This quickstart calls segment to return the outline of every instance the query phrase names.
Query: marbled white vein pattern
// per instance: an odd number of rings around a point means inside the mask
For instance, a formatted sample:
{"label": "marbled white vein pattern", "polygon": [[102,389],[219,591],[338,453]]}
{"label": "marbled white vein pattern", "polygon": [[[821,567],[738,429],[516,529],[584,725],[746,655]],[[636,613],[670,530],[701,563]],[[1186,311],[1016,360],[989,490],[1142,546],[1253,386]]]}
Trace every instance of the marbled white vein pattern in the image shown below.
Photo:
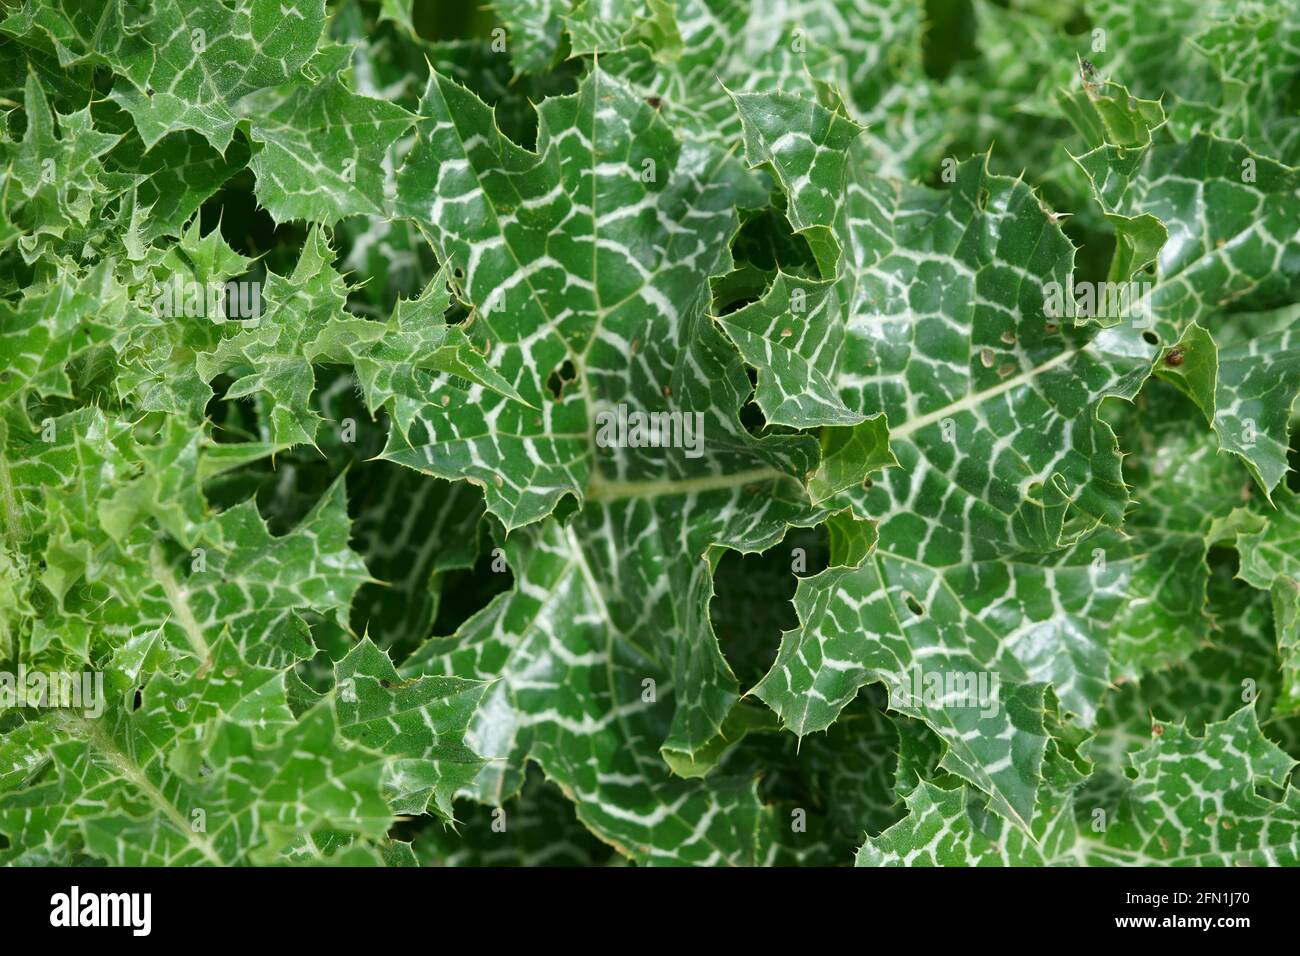
{"label": "marbled white vein pattern", "polygon": [[1219,341],[1214,424],[1220,447],[1242,457],[1265,492],[1276,488],[1288,472],[1289,429],[1291,414],[1300,390],[1300,308],[1291,306],[1268,313],[1223,315],[1213,325]]}
{"label": "marbled white vein pattern", "polygon": [[1170,237],[1158,254],[1154,287],[1143,303],[1163,341],[1173,344],[1186,326],[1224,308],[1266,308],[1289,301],[1297,292],[1300,270],[1300,172],[1252,152],[1238,143],[1199,133],[1184,143],[1157,142],[1143,151],[1103,145],[1078,158],[1104,211],[1124,215],[1153,214],[1166,226]]}
{"label": "marbled white vein pattern", "polygon": [[[398,187],[403,206],[428,229],[452,265],[459,292],[475,310],[467,333],[524,401],[501,399],[438,382],[403,437],[393,436],[386,457],[446,478],[467,478],[484,486],[489,510],[513,528],[547,515],[563,495],[601,494],[605,485],[654,480],[728,486],[780,472],[803,477],[809,447],[800,439],[754,440],[735,418],[748,390],[742,367],[704,320],[708,278],[728,265],[725,241],[736,228],[733,171],[725,156],[705,146],[676,143],[656,113],[619,81],[595,70],[574,96],[551,98],[541,108],[538,154],[527,153],[500,136],[484,106],[456,84],[435,76],[423,101],[426,136],[404,165]],[[623,405],[632,411],[703,414],[704,455],[690,458],[681,449],[601,447],[595,441],[597,415]]]}
{"label": "marbled white vein pattern", "polygon": [[878,837],[869,839],[856,856],[858,865],[1178,865],[1182,866],[1295,865],[1300,858],[1300,794],[1288,785],[1277,802],[1256,793],[1256,780],[1282,786],[1296,761],[1262,736],[1252,707],[1244,707],[1220,723],[1208,725],[1203,738],[1176,724],[1160,725],[1161,734],[1132,759],[1138,776],[1115,818],[1099,833],[1075,825],[1068,796],[1062,796],[1041,816],[1032,839],[986,811],[966,790],[945,790],[926,782],[908,797],[909,816]]}
{"label": "marbled white vein pattern", "polygon": [[[1061,327],[1044,313],[1045,285],[1068,278],[1074,251],[1024,184],[991,175],[978,161],[961,165],[953,188],[941,193],[894,185],[867,173],[860,147],[839,148],[849,161],[843,200],[801,170],[820,168],[836,118],[791,97],[738,97],[751,157],[771,163],[789,192],[791,223],[808,234],[820,229],[844,251],[834,290],[845,333],[830,376],[845,407],[866,415],[885,414],[897,467],[845,494],[863,514],[881,518],[877,552],[858,567],[834,568],[802,584],[796,598],[802,627],[787,634],[775,665],[757,690],[799,734],[825,728],[864,683],[879,679],[895,685],[916,667],[1000,677],[1007,700],[987,714],[908,700],[903,711],[928,721],[950,743],[948,765],[996,797],[995,804],[1022,821],[1032,813],[1046,732],[1017,705],[1042,694],[1039,682],[1051,682],[1066,708],[1089,721],[1108,679],[1107,631],[1124,598],[1132,562],[1097,563],[1084,545],[1059,550],[1100,523],[1119,525],[1127,498],[1115,436],[1096,416],[1103,398],[1133,396],[1149,371],[1153,350],[1130,329],[1093,333]],[[798,325],[804,316],[771,306],[768,342],[780,345],[780,325]],[[806,292],[813,303],[830,293],[814,288]]]}
{"label": "marbled white vein pattern", "polygon": [[286,842],[311,824],[378,838],[386,831],[391,815],[379,789],[385,760],[367,749],[339,744],[333,710],[324,702],[295,722],[286,703],[283,672],[248,665],[228,640],[215,645],[211,661],[177,677],[156,674],[143,690],[139,710],[113,709],[100,721],[61,711],[54,723],[56,739],[46,755],[51,773],[40,785],[0,797],[0,830],[13,840],[21,831],[26,855],[14,862],[67,863],[60,851],[83,840],[87,851],[117,866],[231,865],[259,853],[271,859],[278,848],[268,838]]}
{"label": "marbled white vein pattern", "polygon": [[429,643],[403,666],[403,674],[471,674],[493,681],[471,727],[470,745],[490,759],[473,788],[477,798],[497,806],[521,788],[524,758],[533,759],[576,805],[578,816],[596,835],[642,863],[753,864],[762,809],[751,782],[695,781],[672,776],[656,750],[670,729],[675,682],[653,647],[642,647],[621,632],[606,606],[593,566],[599,566],[600,553],[583,545],[574,529],[549,521],[511,534],[506,547],[518,586],[471,619],[453,638]]}
{"label": "marbled white vein pattern", "polygon": [[386,151],[409,127],[414,117],[398,105],[349,91],[336,76],[315,85],[295,85],[252,93],[241,102],[241,110],[252,119],[252,139],[264,147],[249,162],[257,178],[257,196],[277,221],[300,219],[328,224],[351,215],[381,215],[385,210],[383,161]]}
{"label": "marbled white vein pattern", "polygon": [[[281,537],[272,537],[252,500],[212,516],[201,498],[196,477],[205,457],[215,472],[272,454],[274,447],[254,444],[222,463],[196,434],[178,426],[162,436],[158,446],[133,446],[130,425],[87,408],[53,420],[55,442],[34,441],[8,474],[24,509],[46,508],[60,514],[64,529],[53,542],[63,555],[46,576],[47,585],[63,602],[50,610],[46,627],[74,648],[92,632],[120,641],[139,634],[161,631],[170,643],[204,660],[223,635],[249,660],[261,666],[285,666],[315,653],[301,612],[329,613],[343,624],[354,593],[368,576],[363,561],[347,546],[350,531],[343,485],[336,482],[296,529]],[[108,483],[116,473],[137,471],[147,461],[152,470],[116,493]],[[188,549],[183,553],[159,537],[150,519],[154,518]]]}

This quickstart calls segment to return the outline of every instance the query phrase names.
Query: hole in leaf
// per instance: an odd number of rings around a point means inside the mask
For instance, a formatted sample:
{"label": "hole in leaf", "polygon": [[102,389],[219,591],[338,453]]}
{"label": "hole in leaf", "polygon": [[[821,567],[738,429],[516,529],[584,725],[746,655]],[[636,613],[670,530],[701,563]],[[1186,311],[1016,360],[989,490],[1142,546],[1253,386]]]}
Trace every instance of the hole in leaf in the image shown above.
{"label": "hole in leaf", "polygon": [[485,546],[474,568],[452,570],[441,576],[441,598],[431,632],[439,636],[452,635],[470,617],[485,607],[497,594],[514,588],[513,571],[506,565],[496,564],[503,570],[495,570],[493,548]]}
{"label": "hole in leaf", "polygon": [[[245,169],[235,175],[201,205],[199,213],[201,232],[205,235],[219,226],[221,235],[236,253],[249,257],[262,257],[252,270],[254,276],[269,271],[288,276],[296,263],[308,233],[303,221],[289,221],[277,224],[269,212],[256,201],[252,169]],[[237,135],[231,142],[226,158],[242,165],[248,155],[248,144],[242,135]]]}
{"label": "hole in leaf", "polygon": [[576,377],[576,370],[572,362],[567,359],[551,373],[547,380],[546,386],[553,399],[558,400],[562,397],[565,385],[573,381]]}
{"label": "hole in leaf", "polygon": [[1283,801],[1286,795],[1284,790],[1261,778],[1256,778],[1254,788],[1256,795],[1272,802],[1279,803]]}
{"label": "hole in leaf", "polygon": [[829,538],[825,525],[814,529],[791,529],[784,539],[760,554],[743,554],[730,550],[724,551],[714,576],[714,595],[709,607],[710,619],[726,659],[743,684],[752,686],[771,668],[784,631],[798,627],[798,618],[792,603],[798,580],[822,572],[830,561]]}
{"label": "hole in leaf", "polygon": [[137,688],[134,692],[131,704],[131,710],[134,712],[139,710],[143,703],[143,699],[142,688]]}
{"label": "hole in leaf", "polygon": [[713,278],[710,282],[713,295],[713,315],[722,316],[736,311],[762,298],[770,288],[772,277],[771,272],[774,267],[762,268],[751,262],[742,262],[734,269],[725,275]]}
{"label": "hole in leaf", "polygon": [[463,324],[467,322],[471,314],[471,310],[458,300],[453,300],[444,317],[446,324],[451,325]]}
{"label": "hole in leaf", "polygon": [[758,300],[760,296],[754,295],[749,295],[739,297],[725,301],[717,310],[717,316],[724,316],[733,313]]}
{"label": "hole in leaf", "polygon": [[908,593],[904,595],[905,603],[909,611],[914,615],[918,617],[924,616],[925,612],[924,606],[912,594]]}
{"label": "hole in leaf", "polygon": [[1145,331],[1142,336],[1144,341],[1152,345],[1158,345],[1160,340],[1156,333],[1149,331]]}
{"label": "hole in leaf", "polygon": [[[774,209],[769,209],[745,219],[733,243],[733,256],[742,278],[747,275],[756,281],[774,269],[780,268],[790,273],[813,272],[816,268],[816,260],[805,236],[794,232],[784,212]],[[747,274],[746,267],[751,267]]]}

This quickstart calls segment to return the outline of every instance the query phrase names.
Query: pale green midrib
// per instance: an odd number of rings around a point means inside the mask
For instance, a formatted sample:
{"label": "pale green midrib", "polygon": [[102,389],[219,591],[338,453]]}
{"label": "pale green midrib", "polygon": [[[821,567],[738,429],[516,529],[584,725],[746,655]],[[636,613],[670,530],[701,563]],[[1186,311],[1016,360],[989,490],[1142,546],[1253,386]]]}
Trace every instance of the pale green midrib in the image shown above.
{"label": "pale green midrib", "polygon": [[1207,859],[1218,860],[1248,858],[1251,852],[1267,852],[1291,847],[1291,843],[1271,844],[1240,850],[1227,849],[1216,851],[1210,850],[1189,854],[1182,854],[1166,857],[1153,857],[1140,849],[1131,849],[1114,846],[1079,832],[1069,850],[1050,859],[1054,861],[1068,856],[1078,860],[1087,861],[1090,848],[1096,854],[1123,858],[1133,865],[1148,866],[1172,866],[1194,861],[1206,865],[1201,862]]}
{"label": "pale green midrib", "polygon": [[1068,361],[1080,353],[1083,349],[1067,349],[1043,363],[982,391],[968,394],[934,411],[910,420],[890,430],[890,437],[895,439],[905,437],[922,428],[958,413],[976,408],[985,402],[1017,387],[1032,381],[1039,376]]}
{"label": "pale green midrib", "polygon": [[[606,647],[605,676],[612,695],[617,685],[613,668],[614,655],[612,646],[616,636],[627,643],[662,669],[662,665],[631,639],[616,628],[586,558],[585,552],[572,528],[565,528],[565,539],[570,548],[573,561],[605,621]],[[720,854],[729,865],[736,865],[727,850],[706,834],[703,838],[706,843]],[[622,712],[616,708],[615,717],[625,737],[630,740],[634,738]],[[635,859],[635,855],[611,838],[608,842],[617,850]],[[590,831],[599,838],[604,839],[600,826],[585,822]],[[672,817],[688,828],[690,823],[673,810]],[[634,759],[643,768],[647,762],[634,752]],[[577,815],[582,816],[582,803],[575,800]]]}
{"label": "pale green midrib", "polygon": [[[218,102],[225,98],[225,94],[219,87],[202,54],[196,51],[191,63],[199,65],[203,80],[203,84]],[[185,32],[190,32],[194,29],[184,7],[177,7]],[[240,79],[241,84],[246,84],[248,72],[251,67],[251,61],[245,67]],[[212,38],[217,39],[233,36],[233,31],[228,30],[219,38]],[[195,105],[182,100],[187,107]],[[151,73],[156,66],[156,62],[151,68]],[[233,108],[229,111],[233,116]],[[260,48],[256,51],[260,53]]]}
{"label": "pale green midrib", "polygon": [[150,555],[151,567],[155,578],[163,589],[169,604],[172,608],[193,649],[202,661],[210,661],[211,652],[200,627],[189,605],[186,595],[182,590],[171,570],[167,565],[160,546],[156,543],[152,546]]}
{"label": "pale green midrib", "polygon": [[677,480],[668,479],[641,481],[609,481],[596,477],[588,484],[585,495],[588,501],[600,501],[633,498],[652,498],[671,495],[688,495],[717,490],[726,490],[750,484],[779,479],[798,481],[786,472],[770,467],[763,467],[732,473]]}
{"label": "pale green midrib", "polygon": [[[564,539],[570,550],[571,560],[570,564],[577,570],[584,586],[592,598],[601,617],[606,623],[606,630],[617,636],[644,658],[661,670],[667,670],[659,659],[640,644],[617,627],[605,601],[604,596],[587,560],[585,551],[572,527],[566,527],[564,533]],[[611,678],[610,687],[616,686]]]}
{"label": "pale green midrib", "polygon": [[2,531],[4,538],[8,544],[13,545],[17,543],[22,532],[21,523],[21,514],[9,469],[8,463],[4,456],[0,454],[0,505],[3,509],[0,513],[4,523]]}
{"label": "pale green midrib", "polygon": [[85,740],[109,761],[118,773],[155,805],[180,834],[212,864],[223,867],[227,865],[210,842],[192,828],[181,812],[126,755],[121,752],[101,730],[101,726],[98,722],[62,712],[57,712],[62,724]]}

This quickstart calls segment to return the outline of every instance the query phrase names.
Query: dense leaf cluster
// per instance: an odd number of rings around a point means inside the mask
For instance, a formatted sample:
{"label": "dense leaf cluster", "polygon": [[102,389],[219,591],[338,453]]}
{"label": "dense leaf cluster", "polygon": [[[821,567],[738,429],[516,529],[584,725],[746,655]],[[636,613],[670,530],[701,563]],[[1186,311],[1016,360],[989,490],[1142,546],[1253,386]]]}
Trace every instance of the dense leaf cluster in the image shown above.
{"label": "dense leaf cluster", "polygon": [[[1130,0],[928,4],[915,0],[514,0],[466,18],[418,0],[4,0],[0,49],[0,859],[8,864],[737,864],[1296,865],[1300,856],[1300,506],[1289,463],[1300,371],[1300,5],[1294,0]],[[73,675],[89,698],[72,702],[22,693],[31,675]]]}

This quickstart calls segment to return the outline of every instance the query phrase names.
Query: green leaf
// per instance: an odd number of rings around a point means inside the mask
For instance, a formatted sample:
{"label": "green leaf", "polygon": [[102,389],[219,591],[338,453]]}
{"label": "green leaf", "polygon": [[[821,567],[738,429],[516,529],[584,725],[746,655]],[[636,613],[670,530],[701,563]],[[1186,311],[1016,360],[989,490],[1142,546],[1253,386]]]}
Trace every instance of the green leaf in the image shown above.
{"label": "green leaf", "polygon": [[137,188],[137,205],[148,211],[141,238],[148,240],[165,235],[178,236],[200,206],[248,162],[247,150],[242,141],[233,141],[224,154],[213,149],[197,134],[187,131],[166,137],[148,150],[137,137],[125,141],[109,155],[110,164],[116,168],[146,177]]}
{"label": "green leaf", "polygon": [[[1077,830],[1066,797],[1046,815],[1032,839],[986,811],[967,789],[945,790],[927,782],[907,797],[909,816],[877,838],[869,839],[858,853],[857,865],[1286,865],[1295,865],[1295,835],[1300,823],[1300,796],[1284,782],[1296,762],[1261,735],[1252,707],[1245,707],[1221,723],[1208,726],[1202,738],[1175,724],[1160,724],[1160,735],[1132,760],[1137,779],[1112,821],[1099,816],[1100,836]],[[1281,800],[1270,800],[1257,792],[1257,781],[1285,788]]]}
{"label": "green leaf", "polygon": [[89,106],[68,115],[53,112],[35,72],[28,72],[24,98],[27,126],[19,144],[0,143],[0,159],[7,168],[5,196],[6,216],[14,216],[13,223],[24,234],[21,243],[29,256],[37,247],[36,240],[45,235],[62,238],[72,227],[86,227],[99,197],[110,192],[101,158],[118,143],[121,137],[94,130]]}
{"label": "green leaf", "polygon": [[1213,539],[1212,527],[1238,504],[1249,477],[1230,457],[1218,454],[1197,410],[1170,387],[1157,381],[1147,385],[1134,408],[1127,411],[1117,426],[1122,445],[1131,452],[1125,459],[1125,479],[1140,492],[1125,524],[1125,536],[1096,541],[1095,559],[1109,567],[1118,563],[1125,568],[1126,600],[1112,623],[1111,655],[1116,676],[1132,680],[1151,670],[1184,660],[1210,638],[1212,622],[1205,612],[1208,577],[1207,550]]}
{"label": "green leaf", "polygon": [[324,25],[323,0],[256,0],[234,8],[185,0],[166,0],[131,24],[119,22],[96,30],[94,37],[79,37],[123,79],[115,84],[111,98],[130,113],[146,146],[152,146],[172,131],[191,128],[202,135],[215,149],[225,153],[240,118],[236,103],[245,95],[292,80],[314,53]]}
{"label": "green leaf", "polygon": [[484,763],[463,741],[467,726],[486,689],[486,684],[452,677],[426,677],[408,681],[401,679],[388,656],[366,638],[335,666],[336,686],[335,706],[341,730],[346,738],[399,759],[392,764],[384,788],[395,813],[422,814],[432,807],[443,819],[451,820],[453,793],[473,780]]}
{"label": "green leaf", "polygon": [[297,84],[254,92],[240,102],[241,111],[251,118],[251,140],[262,147],[253,154],[250,164],[257,178],[256,196],[276,220],[300,219],[327,224],[351,215],[381,215],[386,207],[381,164],[390,146],[410,125],[414,117],[399,106],[353,92],[336,75],[310,85]]}
{"label": "green leaf", "polygon": [[440,270],[416,299],[399,299],[387,323],[341,318],[329,322],[310,348],[313,359],[352,364],[368,405],[373,412],[386,407],[406,429],[416,413],[445,376],[453,376],[498,392],[506,398],[524,402],[511,383],[501,376],[474,347],[462,328],[448,325],[444,317],[450,301],[445,270]]}
{"label": "green leaf", "polygon": [[270,275],[265,289],[266,311],[258,320],[217,343],[215,349],[196,355],[194,365],[204,380],[210,382],[221,373],[231,372],[235,378],[225,392],[228,399],[257,394],[264,395],[271,405],[271,432],[273,440],[282,444],[313,443],[320,418],[307,401],[315,386],[312,364],[316,349],[329,350],[328,327],[347,321],[343,311],[348,287],[332,265],[333,253],[320,230],[312,230],[293,272],[287,276]]}
{"label": "green leaf", "polygon": [[[876,554],[856,567],[832,569],[802,585],[796,600],[802,627],[785,635],[775,666],[755,689],[797,734],[826,728],[861,685],[871,681],[906,682],[918,647],[925,647],[931,671],[1006,681],[1001,698],[954,717],[949,707],[922,705],[903,694],[903,712],[924,719],[949,740],[951,768],[995,796],[996,809],[1023,823],[1032,815],[1046,737],[1041,680],[1054,683],[1068,709],[1089,721],[1108,679],[1108,621],[1119,610],[1127,567],[1096,569],[1079,539],[1102,523],[1118,527],[1127,501],[1115,436],[1096,414],[1106,396],[1132,398],[1149,371],[1151,350],[1132,327],[1095,333],[1063,329],[1048,312],[1049,283],[1067,284],[1074,252],[1049,215],[1023,184],[990,175],[982,163],[964,163],[947,193],[903,188],[871,176],[850,148],[847,199],[834,204],[834,227],[846,254],[837,274],[844,346],[825,361],[846,407],[890,420],[889,447],[899,466],[847,494],[861,513],[882,518]],[[803,113],[814,126],[806,133],[788,97],[772,105],[753,95],[737,98],[749,138],[789,190],[803,161],[796,158],[830,116],[809,103]]]}
{"label": "green leaf", "polygon": [[575,817],[572,805],[556,787],[545,782],[540,771],[533,767],[519,796],[501,807],[464,806],[460,811],[463,819],[457,832],[434,825],[421,830],[413,848],[424,865],[457,867],[476,866],[597,866],[607,864],[614,852],[590,834]]}
{"label": "green leaf", "polygon": [[353,629],[359,633],[369,633],[387,649],[408,652],[430,636],[447,574],[455,570],[472,568],[479,554],[479,530],[483,514],[482,495],[468,483],[448,483],[378,460],[364,467],[363,497],[353,497],[352,504],[356,514],[352,530],[356,544],[376,582],[366,583],[358,593],[352,609]]}
{"label": "green leaf", "polygon": [[1118,76],[1131,77],[1135,91],[1148,96],[1172,95],[1166,109],[1180,140],[1200,130],[1243,141],[1249,146],[1294,163],[1300,143],[1300,128],[1283,90],[1300,60],[1295,50],[1297,7],[1293,0],[1268,5],[1205,4],[1182,0],[1157,0],[1140,22],[1133,21],[1131,7],[1117,0],[1088,0],[1089,15],[1106,38],[1105,48],[1096,55],[1097,65]]}
{"label": "green leaf", "polygon": [[66,852],[77,847],[110,865],[227,865],[251,858],[268,860],[294,836],[320,828],[339,829],[373,839],[383,836],[391,818],[379,788],[385,760],[376,753],[341,742],[333,710],[322,704],[295,721],[288,710],[280,673],[247,665],[227,640],[215,645],[211,661],[175,678],[157,674],[143,689],[141,705],[133,711],[120,697],[98,718],[60,712],[51,725],[55,739],[48,749],[49,771],[36,786],[0,797],[0,829],[9,839],[6,862],[41,863],[67,861]]}
{"label": "green leaf", "polygon": [[1272,493],[1290,469],[1287,462],[1290,416],[1300,389],[1300,342],[1296,333],[1300,326],[1300,310],[1293,306],[1261,314],[1237,314],[1221,317],[1215,329],[1221,343],[1218,356],[1219,369],[1213,426],[1221,448],[1241,457],[1265,493]]}
{"label": "green leaf", "polygon": [[[1300,279],[1300,5],[1181,0],[1068,4],[867,0],[513,0],[437,18],[405,0],[22,1],[0,13],[0,860],[2,865],[836,865],[858,863],[1013,865],[1299,864],[1293,758],[1300,758],[1300,517],[1293,477]],[[47,678],[45,698],[17,694],[17,673]]]}
{"label": "green leaf", "polygon": [[1153,132],[1167,121],[1160,101],[1137,99],[1121,84],[1095,80],[1088,67],[1081,67],[1082,84],[1079,90],[1058,90],[1058,103],[1082,135],[1091,149],[1110,144],[1118,147],[1143,149],[1151,144]]}
{"label": "green leaf", "polygon": [[[55,600],[45,611],[46,640],[85,634],[85,627],[120,639],[148,631],[161,631],[173,646],[204,660],[225,633],[253,663],[284,666],[314,653],[300,613],[309,611],[332,616],[343,625],[354,593],[367,576],[360,558],[348,548],[349,526],[342,483],[334,483],[293,533],[273,538],[251,500],[213,516],[198,492],[197,475],[255,460],[275,451],[273,446],[254,444],[200,470],[205,441],[177,423],[151,444],[135,444],[130,426],[87,409],[49,421],[48,429],[23,441],[13,437],[7,452],[10,479],[28,517],[23,518],[50,556],[39,580]],[[68,647],[85,659],[87,649],[74,643]]]}
{"label": "green leaf", "polygon": [[1169,237],[1156,260],[1157,275],[1151,289],[1142,295],[1142,312],[1155,320],[1155,329],[1164,342],[1176,341],[1186,326],[1225,308],[1265,308],[1291,300],[1297,293],[1296,278],[1279,265],[1300,255],[1300,241],[1291,227],[1300,211],[1300,181],[1295,170],[1253,153],[1240,144],[1199,133],[1184,143],[1156,142],[1144,149],[1104,144],[1076,159],[1087,175],[1101,208],[1109,215],[1152,215],[1165,224]]}
{"label": "green leaf", "polygon": [[1282,686],[1278,709],[1285,713],[1300,710],[1300,547],[1300,498],[1288,491],[1277,495],[1275,512],[1268,515],[1257,530],[1237,534],[1236,543],[1241,556],[1240,577],[1253,586],[1271,594],[1277,640],[1277,649],[1282,671]]}
{"label": "green leaf", "polygon": [[1205,725],[1226,718],[1251,700],[1273,739],[1277,737],[1272,713],[1279,686],[1269,596],[1233,578],[1232,560],[1216,557],[1209,578],[1205,615],[1211,627],[1200,634],[1196,650],[1163,669],[1150,669],[1137,680],[1122,680],[1108,693],[1099,712],[1095,736],[1086,750],[1098,769],[1076,795],[1081,823],[1098,807],[1112,815],[1132,784],[1127,775],[1129,757],[1153,738],[1157,721],[1183,720],[1191,732],[1202,733]]}
{"label": "green leaf", "polygon": [[[662,758],[643,742],[662,740],[673,725],[673,687],[708,689],[707,672],[684,671],[690,682],[675,681],[661,659],[662,649],[622,637],[603,596],[608,590],[574,530],[552,520],[514,532],[504,547],[518,585],[468,621],[453,638],[431,641],[401,667],[404,675],[453,674],[493,681],[471,727],[470,745],[490,760],[472,788],[477,798],[495,807],[520,791],[524,759],[533,759],[576,805],[579,819],[599,837],[630,857],[643,863],[754,864],[762,808],[750,780],[693,781],[673,776]],[[593,753],[603,754],[598,767],[588,761]]]}

